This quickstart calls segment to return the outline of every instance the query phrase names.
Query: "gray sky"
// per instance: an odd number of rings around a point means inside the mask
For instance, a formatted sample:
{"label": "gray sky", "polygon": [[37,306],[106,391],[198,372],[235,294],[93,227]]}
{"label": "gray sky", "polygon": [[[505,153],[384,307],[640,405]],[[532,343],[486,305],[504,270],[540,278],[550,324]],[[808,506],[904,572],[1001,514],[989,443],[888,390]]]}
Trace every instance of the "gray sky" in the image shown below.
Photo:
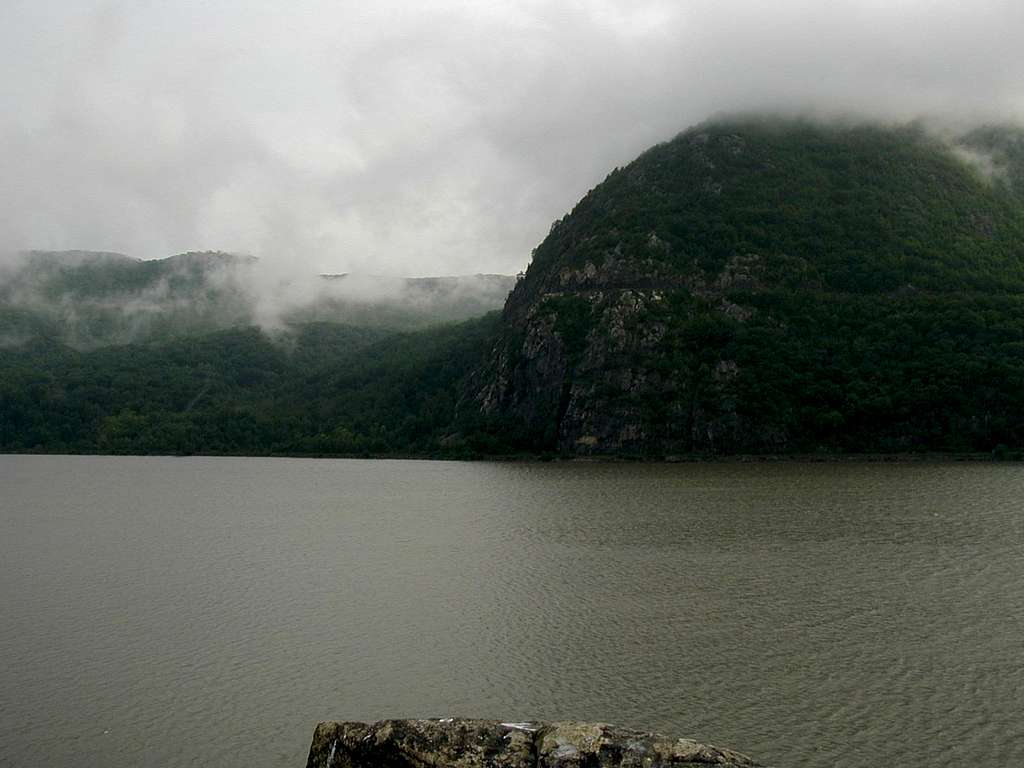
{"label": "gray sky", "polygon": [[80,248],[114,250],[149,259],[196,248],[249,252],[289,270],[409,274],[510,273],[522,269],[549,226],[616,165],[718,111],[770,108],[859,113],[898,120],[924,114],[975,121],[1024,117],[1024,4],[1018,0],[865,0],[527,1],[274,0],[165,1],[3,0],[0,17],[0,244],[7,248]]}

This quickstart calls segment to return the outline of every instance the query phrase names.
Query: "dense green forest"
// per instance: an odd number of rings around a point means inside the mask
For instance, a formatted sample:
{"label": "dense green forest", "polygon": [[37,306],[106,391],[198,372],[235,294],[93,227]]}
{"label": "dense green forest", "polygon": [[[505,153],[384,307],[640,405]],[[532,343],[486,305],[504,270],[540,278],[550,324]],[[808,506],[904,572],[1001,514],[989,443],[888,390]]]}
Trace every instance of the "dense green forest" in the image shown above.
{"label": "dense green forest", "polygon": [[453,434],[458,396],[496,328],[497,314],[475,320],[411,334],[332,324],[309,324],[272,337],[257,328],[235,329],[167,343],[113,347],[83,352],[44,339],[0,351],[0,447],[8,451],[78,452],[374,455],[395,454],[465,456],[486,446]]}
{"label": "dense green forest", "polygon": [[[30,267],[0,280],[0,451],[448,456],[589,454],[646,457],[734,454],[948,452],[1016,456],[1024,444],[1024,133],[1008,127],[979,129],[952,143],[915,126],[887,127],[744,118],[703,124],[645,153],[588,193],[535,250],[532,263],[501,312],[482,313],[512,285],[477,275],[470,291],[449,279],[409,283],[386,300],[352,306],[342,291],[258,325],[241,283],[209,276],[251,265],[223,255],[187,254],[152,266],[112,254],[34,255]],[[117,311],[127,297],[156,296],[164,303],[142,334]]]}
{"label": "dense green forest", "polygon": [[614,171],[551,230],[507,305],[506,320],[478,399],[486,413],[518,422],[534,444],[569,453],[658,455],[696,453],[1011,451],[1024,445],[1024,277],[1023,132],[1006,127],[978,130],[953,143],[916,126],[838,125],[754,117],[714,121],[691,129]]}
{"label": "dense green forest", "polygon": [[[737,254],[771,256],[765,279],[773,284],[861,293],[895,290],[909,284],[924,290],[1024,290],[1024,223],[1020,195],[1011,192],[1024,176],[1024,133],[993,129],[973,131],[961,145],[951,145],[914,125],[892,128],[872,126],[826,127],[813,122],[748,119],[702,125],[651,149],[629,165],[615,170],[558,223],[536,251],[526,282],[545,281],[553,268],[578,267],[590,262],[599,266],[618,254],[642,261],[648,277],[717,276]],[[968,150],[992,167],[971,166],[957,150]]]}

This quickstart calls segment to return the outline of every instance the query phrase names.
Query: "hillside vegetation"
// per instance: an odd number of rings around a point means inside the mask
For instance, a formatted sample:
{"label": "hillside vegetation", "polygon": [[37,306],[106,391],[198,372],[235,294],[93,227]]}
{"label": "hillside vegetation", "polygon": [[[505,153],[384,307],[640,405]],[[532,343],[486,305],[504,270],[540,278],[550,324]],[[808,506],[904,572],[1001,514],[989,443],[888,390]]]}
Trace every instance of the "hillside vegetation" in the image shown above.
{"label": "hillside vegetation", "polygon": [[[540,244],[500,313],[483,314],[512,283],[475,275],[467,292],[450,278],[373,289],[349,276],[317,279],[327,292],[277,312],[269,325],[234,276],[252,265],[238,257],[191,255],[150,266],[112,254],[42,255],[0,286],[0,450],[117,452],[468,456],[494,454],[664,456],[748,453],[981,452],[1004,456],[1024,450],[1024,133],[1011,127],[980,128],[955,141],[937,138],[917,126],[823,125],[809,122],[744,118],[702,124],[650,150],[591,190]],[[158,298],[154,321],[141,330],[125,298]],[[351,287],[377,298],[353,305]]]}
{"label": "hillside vegetation", "polygon": [[235,329],[157,344],[110,347],[84,352],[41,339],[14,349],[0,349],[0,450],[15,451],[130,453],[172,453],[346,455],[462,455],[471,449],[451,436],[459,393],[497,328],[497,313],[471,321],[414,333],[330,324],[306,324],[285,335],[270,337],[258,328]]}
{"label": "hillside vegetation", "polygon": [[983,451],[1024,444],[1024,208],[1015,185],[1020,176],[1019,134],[1006,129],[973,132],[959,148],[931,137],[918,127],[826,126],[810,123],[748,119],[704,124],[650,150],[627,167],[615,170],[551,230],[506,306],[504,334],[493,349],[475,398],[485,413],[519,427],[522,442],[573,453],[643,454],[816,451]]}

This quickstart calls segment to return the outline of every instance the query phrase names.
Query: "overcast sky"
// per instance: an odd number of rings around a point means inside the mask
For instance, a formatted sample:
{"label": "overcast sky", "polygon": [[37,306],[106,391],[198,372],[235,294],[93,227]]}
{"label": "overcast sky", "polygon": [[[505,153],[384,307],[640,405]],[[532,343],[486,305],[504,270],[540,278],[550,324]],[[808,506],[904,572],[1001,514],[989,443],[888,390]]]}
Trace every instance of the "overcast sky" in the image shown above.
{"label": "overcast sky", "polygon": [[0,22],[0,247],[104,249],[150,259],[197,248],[246,252],[301,271],[394,273],[413,275],[519,271],[546,230],[613,167],[627,163],[644,148],[720,111],[777,107],[907,118],[922,114],[988,119],[1024,117],[1024,2],[871,0],[526,1],[230,0],[194,1],[2,0]]}

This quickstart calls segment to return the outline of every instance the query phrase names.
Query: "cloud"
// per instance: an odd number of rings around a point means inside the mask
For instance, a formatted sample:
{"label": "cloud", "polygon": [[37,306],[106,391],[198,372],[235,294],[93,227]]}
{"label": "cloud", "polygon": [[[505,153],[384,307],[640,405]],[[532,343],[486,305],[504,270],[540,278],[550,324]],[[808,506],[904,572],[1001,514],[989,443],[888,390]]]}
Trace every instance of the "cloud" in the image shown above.
{"label": "cloud", "polygon": [[285,270],[423,275],[519,271],[552,222],[610,170],[651,145],[721,110],[776,109],[908,119],[922,115],[971,122],[1024,117],[1024,54],[1019,44],[1024,8],[1019,2],[869,1],[677,2],[642,0],[360,3],[334,0],[185,2],[9,0],[0,32],[0,167],[0,246],[7,248],[88,248],[120,251],[147,258],[206,247],[253,253]]}

